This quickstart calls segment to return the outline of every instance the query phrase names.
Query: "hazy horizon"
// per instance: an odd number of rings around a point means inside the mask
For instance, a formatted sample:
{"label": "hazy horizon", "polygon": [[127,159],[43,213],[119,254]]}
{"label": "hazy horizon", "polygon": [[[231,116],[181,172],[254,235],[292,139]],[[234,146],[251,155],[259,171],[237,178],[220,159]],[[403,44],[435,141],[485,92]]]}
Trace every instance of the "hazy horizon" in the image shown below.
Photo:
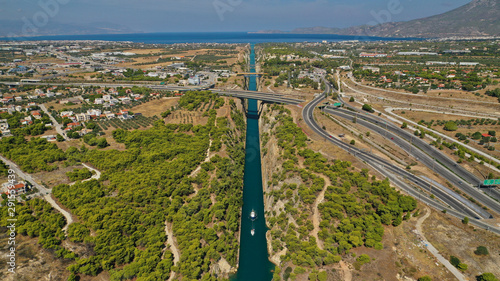
{"label": "hazy horizon", "polygon": [[0,16],[5,26],[0,30],[0,34],[17,33],[23,28],[30,31],[28,35],[34,36],[49,33],[56,34],[66,27],[79,26],[115,29],[119,32],[142,32],[146,33],[167,32],[252,32],[262,30],[278,30],[289,31],[295,28],[321,26],[342,28],[366,24],[374,24],[383,21],[403,21],[430,16],[448,11],[468,3],[470,0],[451,1],[447,0],[430,1],[396,0],[379,1],[357,0],[296,0],[292,1],[276,0],[269,1],[257,0],[242,1],[238,0],[217,0],[211,1],[191,0],[171,1],[145,0],[141,1],[119,0],[42,0],[35,2],[24,0],[18,1],[0,0]]}

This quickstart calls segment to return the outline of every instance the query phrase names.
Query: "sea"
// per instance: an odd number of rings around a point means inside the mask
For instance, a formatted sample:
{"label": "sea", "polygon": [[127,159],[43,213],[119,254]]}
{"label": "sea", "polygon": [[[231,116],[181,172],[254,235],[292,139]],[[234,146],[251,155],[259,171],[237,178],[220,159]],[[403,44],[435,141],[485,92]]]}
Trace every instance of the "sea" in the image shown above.
{"label": "sea", "polygon": [[[288,33],[280,34],[252,33],[246,32],[182,32],[177,33],[146,33],[124,34],[75,35],[61,35],[49,36],[23,37],[15,38],[14,41],[41,41],[46,40],[69,41],[80,40],[85,41],[90,40],[139,43],[152,44],[200,43],[249,43],[253,44],[271,42],[330,42],[351,41],[355,40],[362,41],[383,41],[406,40],[423,40],[414,38],[393,38],[381,37],[353,36],[330,34],[292,34]],[[14,38],[0,38],[0,40],[11,40]]]}

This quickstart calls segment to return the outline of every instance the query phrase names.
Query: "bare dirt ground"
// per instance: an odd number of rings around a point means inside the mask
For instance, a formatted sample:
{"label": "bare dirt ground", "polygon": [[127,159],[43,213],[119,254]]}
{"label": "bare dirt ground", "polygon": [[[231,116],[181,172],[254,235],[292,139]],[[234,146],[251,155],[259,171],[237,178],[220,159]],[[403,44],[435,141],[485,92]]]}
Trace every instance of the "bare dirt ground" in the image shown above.
{"label": "bare dirt ground", "polygon": [[72,147],[80,148],[83,143],[84,143],[82,139],[75,139],[71,140],[62,142],[55,142],[55,143],[58,147],[59,148],[65,151],[69,148]]}
{"label": "bare dirt ground", "polygon": [[[217,49],[208,49],[186,50],[180,50],[175,53],[170,53],[165,55],[161,55],[162,52],[169,52],[172,50],[160,49],[133,49],[125,51],[143,55],[146,54],[151,56],[143,57],[130,58],[134,61],[132,62],[127,62],[119,64],[117,66],[133,68],[147,69],[160,66],[162,67],[167,66],[175,62],[176,62],[175,57],[180,57],[186,59],[193,60],[196,56],[201,55],[207,54],[211,52],[217,51]],[[227,65],[231,65],[238,61],[238,55],[232,53],[231,58],[224,59]],[[154,63],[160,58],[174,58],[169,62]],[[237,47],[236,51],[237,50],[241,52],[243,51],[243,47]],[[147,63],[143,65],[139,65],[143,63]],[[224,51],[224,48],[219,50]]]}
{"label": "bare dirt ground", "polygon": [[46,184],[50,187],[52,187],[56,186],[60,184],[69,184],[70,182],[69,178],[66,175],[67,172],[73,171],[73,169],[81,169],[85,167],[81,165],[78,165],[65,167],[61,165],[60,164],[59,169],[50,172],[46,172],[44,171],[33,174],[36,178],[37,178],[42,182]]}
{"label": "bare dirt ground", "polygon": [[[0,279],[6,281],[24,281],[47,280],[67,280],[70,272],[65,268],[72,263],[65,260],[56,258],[52,250],[42,248],[37,242],[38,238],[31,238],[20,235],[16,235],[17,250],[16,255],[16,273],[14,274],[7,272],[7,260],[6,256],[8,253],[5,247],[0,248]],[[1,227],[0,242],[1,245],[7,245],[7,230]]]}
{"label": "bare dirt ground", "polygon": [[164,112],[172,107],[177,105],[179,100],[179,97],[164,97],[164,98],[157,100],[155,99],[132,108],[131,111],[135,113],[142,113],[143,116],[149,117],[156,116],[154,115],[160,116],[162,112]]}
{"label": "bare dirt ground", "polygon": [[[32,238],[19,235],[16,238],[17,247],[16,264],[17,268],[14,274],[7,273],[7,268],[6,259],[7,251],[2,247],[0,250],[0,280],[5,281],[34,281],[67,280],[70,274],[66,268],[75,262],[67,260],[56,258],[54,251],[49,249],[43,249],[37,242],[39,238]],[[103,272],[94,277],[82,275],[80,281],[107,281],[111,279],[107,272]],[[0,245],[7,245],[6,231],[4,227],[0,231]]]}
{"label": "bare dirt ground", "polygon": [[[455,98],[468,99],[472,101],[481,101],[494,102],[498,102],[498,98],[488,96],[483,94],[489,88],[475,92],[469,92],[461,90],[451,89],[440,89],[430,90],[426,93],[420,93],[417,95],[424,95],[428,97],[445,98]],[[403,90],[395,89],[388,89],[386,90],[404,93],[410,93]],[[386,92],[382,88],[378,91]],[[362,87],[362,89],[368,89],[370,88]],[[363,83],[363,85],[367,85],[367,83]],[[476,95],[477,92],[480,95]]]}
{"label": "bare dirt ground", "polygon": [[199,111],[176,110],[169,116],[165,118],[165,122],[167,123],[180,124],[187,124],[189,123],[195,125],[193,126],[200,125],[205,125],[208,121],[208,117],[202,117],[203,113]]}
{"label": "bare dirt ground", "polygon": [[[439,98],[454,98],[467,99],[472,102],[479,101],[483,102],[484,101],[488,102],[497,103],[498,99],[497,98],[488,96],[483,93],[490,89],[486,88],[488,89],[484,89],[477,91],[473,92],[469,92],[461,90],[451,89],[441,89],[429,90],[426,94],[421,92],[413,95],[417,96],[421,96]],[[409,94],[409,92],[403,90],[397,89],[383,89],[381,88],[373,89],[366,87],[367,82],[362,83],[365,86],[361,86],[361,89],[372,90],[370,91],[390,93],[383,90],[385,90]]]}
{"label": "bare dirt ground", "polygon": [[330,186],[331,186],[331,182],[329,178],[323,175],[320,176],[325,180],[325,184],[323,189],[322,190],[318,195],[314,203],[313,208],[312,220],[314,228],[311,233],[312,236],[316,239],[318,246],[322,251],[323,249],[323,244],[321,240],[319,239],[318,234],[320,230],[320,223],[321,217],[319,211],[318,206],[323,202],[325,193],[329,185]]}
{"label": "bare dirt ground", "polygon": [[52,106],[53,106],[54,110],[55,110],[59,111],[65,109],[70,110],[76,108],[80,108],[81,106],[82,105],[74,104],[76,105],[59,104],[58,101],[52,101],[44,104],[48,108]]}
{"label": "bare dirt ground", "polygon": [[[464,263],[468,264],[468,269],[464,274],[473,281],[475,276],[487,272],[492,272],[496,277],[500,276],[500,237],[482,229],[477,229],[472,226],[462,224],[460,220],[444,215],[442,213],[433,211],[430,217],[423,223],[423,230],[427,239],[436,247],[445,258],[449,258],[452,255],[457,257]],[[486,246],[489,252],[489,256],[479,256],[473,253],[478,246]]]}
{"label": "bare dirt ground", "polygon": [[[373,105],[378,104],[385,106],[391,106],[396,107],[404,105],[408,106],[419,107],[419,105],[436,106],[452,110],[455,109],[466,110],[470,112],[491,112],[493,113],[498,111],[498,100],[487,103],[476,103],[473,99],[467,100],[470,102],[438,98],[434,96],[424,95],[404,95],[396,93],[382,91],[354,85],[351,81],[344,79],[343,81],[347,83],[351,88],[376,97],[372,97],[354,92],[344,86],[347,95],[353,95],[359,98],[365,98],[367,103],[368,102]],[[460,96],[456,97],[454,96],[451,98],[464,98]],[[379,96],[381,99],[374,98]]]}
{"label": "bare dirt ground", "polygon": [[[123,51],[125,52],[129,52],[142,55],[145,54],[157,54],[168,51],[170,52],[172,50],[168,50],[164,48],[152,48],[150,49],[131,49]],[[177,52],[170,55],[176,56],[174,55],[181,55],[185,54],[185,52],[180,50]]]}

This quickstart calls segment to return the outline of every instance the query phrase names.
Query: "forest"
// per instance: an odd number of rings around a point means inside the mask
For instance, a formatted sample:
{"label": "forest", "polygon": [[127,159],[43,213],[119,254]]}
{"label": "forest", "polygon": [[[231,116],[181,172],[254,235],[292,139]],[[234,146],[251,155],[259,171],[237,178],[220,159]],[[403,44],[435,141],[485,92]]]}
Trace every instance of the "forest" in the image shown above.
{"label": "forest", "polygon": [[[25,172],[50,171],[63,164],[90,163],[102,172],[100,180],[79,181],[72,186],[64,184],[56,186],[52,189],[53,196],[77,218],[79,222],[69,225],[67,239],[90,249],[91,255],[79,256],[61,247],[61,242],[66,238],[62,228],[65,224],[64,217],[50,208],[44,200],[33,199],[19,205],[16,216],[22,216],[20,234],[44,238],[39,240],[40,244],[55,251],[58,256],[75,260],[69,268],[71,281],[86,276],[95,276],[104,271],[108,271],[112,280],[167,280],[173,270],[177,278],[184,280],[226,280],[212,272],[214,264],[223,258],[233,267],[237,267],[238,243],[242,197],[245,127],[244,116],[232,100],[228,106],[231,110],[229,117],[218,117],[215,109],[205,109],[209,119],[206,125],[165,124],[163,120],[157,120],[151,129],[128,131],[119,128],[113,132],[113,138],[127,148],[123,151],[69,147],[65,152],[43,139],[35,138],[28,141],[21,137],[4,138],[0,142],[0,152],[20,165]],[[179,110],[195,110],[208,104],[214,104],[217,108],[225,105],[225,100],[204,92],[182,96]],[[167,237],[164,229],[167,222],[172,224],[175,239],[180,252],[180,262],[174,266],[172,251],[166,247]],[[71,180],[80,180],[92,176],[87,169],[75,169],[67,174]],[[208,162],[204,162],[211,139],[211,157]],[[2,225],[6,225],[6,208],[2,208]],[[189,175],[201,164],[201,169],[194,176]]]}
{"label": "forest", "polygon": [[[280,201],[285,205],[283,209],[270,211],[268,221],[271,231],[273,253],[279,252],[286,247],[286,254],[280,258],[282,268],[276,272],[288,272],[288,276],[292,277],[299,273],[309,272],[314,275],[316,270],[340,261],[353,248],[362,246],[378,249],[385,247],[381,243],[384,233],[384,228],[388,226],[397,226],[409,218],[418,205],[415,199],[401,194],[392,187],[387,179],[377,180],[374,176],[370,176],[367,169],[357,170],[350,162],[337,159],[329,160],[324,156],[307,148],[308,139],[300,127],[294,122],[290,111],[282,106],[274,105],[265,110],[263,120],[272,128],[268,134],[263,134],[262,144],[266,146],[270,139],[275,139],[280,149],[279,153],[282,163],[282,168],[275,172],[268,184],[271,188],[270,194],[275,205]],[[311,216],[316,199],[322,190],[324,190],[324,201],[318,205],[320,220],[317,238],[313,234],[314,227]],[[273,280],[280,280],[280,275],[276,273]],[[331,183],[327,187],[326,180]]]}

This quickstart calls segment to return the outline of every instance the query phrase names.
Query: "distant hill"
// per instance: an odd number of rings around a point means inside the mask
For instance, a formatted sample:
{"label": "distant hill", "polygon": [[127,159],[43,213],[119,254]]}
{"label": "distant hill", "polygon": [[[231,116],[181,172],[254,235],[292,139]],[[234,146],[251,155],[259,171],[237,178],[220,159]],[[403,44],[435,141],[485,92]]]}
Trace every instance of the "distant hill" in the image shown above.
{"label": "distant hill", "polygon": [[500,0],[473,0],[472,2],[451,11],[441,14],[425,18],[404,22],[393,22],[372,26],[359,26],[342,29],[336,28],[321,27],[303,28],[294,29],[289,33],[315,33],[363,36],[398,37],[409,37],[432,38],[484,36],[500,36]]}
{"label": "distant hill", "polygon": [[[0,20],[0,37],[10,37],[14,38],[19,37],[28,37],[54,35],[75,35],[98,34],[136,33],[137,31],[125,26],[111,23],[103,22],[87,24],[70,24],[55,22],[50,22],[46,25],[39,28],[32,26],[23,21],[9,20]],[[32,29],[36,28],[36,30]]]}

